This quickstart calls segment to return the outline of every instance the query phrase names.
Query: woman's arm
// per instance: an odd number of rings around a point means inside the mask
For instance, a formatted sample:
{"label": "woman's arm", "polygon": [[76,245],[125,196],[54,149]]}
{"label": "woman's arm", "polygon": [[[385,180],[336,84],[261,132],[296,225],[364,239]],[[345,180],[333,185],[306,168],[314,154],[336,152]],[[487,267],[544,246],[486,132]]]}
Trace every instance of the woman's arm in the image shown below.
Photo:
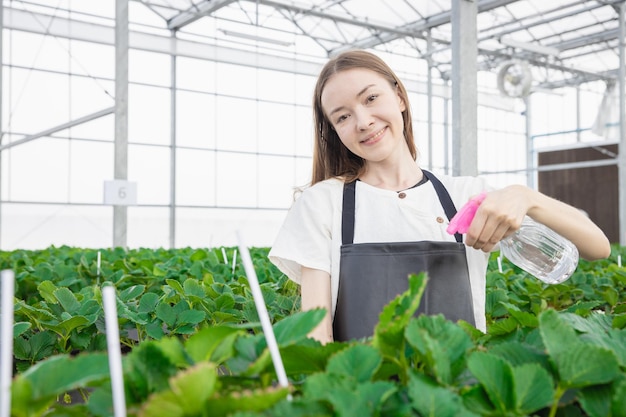
{"label": "woman's arm", "polygon": [[331,286],[330,275],[326,272],[320,270],[303,267],[301,269],[301,306],[303,311],[321,307],[325,309],[327,313],[322,322],[308,335],[324,344],[334,341],[333,340],[333,332],[331,316]]}
{"label": "woman's arm", "polygon": [[514,185],[488,193],[478,209],[466,237],[466,245],[485,251],[490,251],[503,238],[518,230],[525,215],[529,216],[538,222],[544,224],[569,240],[577,247],[581,257],[588,260],[593,260],[609,257],[611,248],[608,239],[599,227],[594,223],[579,209],[524,186],[520,185]]}

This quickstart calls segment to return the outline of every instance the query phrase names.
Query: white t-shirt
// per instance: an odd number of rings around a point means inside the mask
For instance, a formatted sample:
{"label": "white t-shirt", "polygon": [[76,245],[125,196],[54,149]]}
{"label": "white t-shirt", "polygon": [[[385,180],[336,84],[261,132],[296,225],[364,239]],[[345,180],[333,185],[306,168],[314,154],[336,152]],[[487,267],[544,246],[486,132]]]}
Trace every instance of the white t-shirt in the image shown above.
{"label": "white t-shirt", "polygon": [[[293,281],[300,283],[302,266],[327,272],[331,276],[332,312],[334,317],[338,291],[340,259],[343,189],[344,181],[337,179],[328,179],[306,189],[300,194],[289,211],[269,254],[269,259]],[[355,220],[354,243],[421,241],[455,241],[454,236],[447,233],[446,229],[449,222],[431,181],[404,191],[405,197],[400,199],[398,192],[374,187],[357,180],[355,202]],[[486,331],[485,307],[485,278],[489,254],[475,249],[466,247],[468,265],[476,326],[479,330]],[[436,175],[447,190],[458,210],[472,197],[490,188],[484,179],[477,177],[456,177]]]}

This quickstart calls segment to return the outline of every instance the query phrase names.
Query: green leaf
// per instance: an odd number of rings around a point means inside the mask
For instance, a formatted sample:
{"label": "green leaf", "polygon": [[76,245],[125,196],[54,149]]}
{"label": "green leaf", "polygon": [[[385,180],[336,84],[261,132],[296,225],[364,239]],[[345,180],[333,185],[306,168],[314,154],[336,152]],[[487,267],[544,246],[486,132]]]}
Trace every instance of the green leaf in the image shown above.
{"label": "green leaf", "polygon": [[563,320],[555,310],[549,309],[541,313],[539,317],[540,331],[545,346],[549,354],[554,358],[558,357],[562,352],[566,352],[573,345],[579,343],[578,337],[572,327]]}
{"label": "green leaf", "polygon": [[206,251],[202,249],[198,249],[190,256],[190,260],[193,261],[200,261],[207,258],[208,256]]}
{"label": "green leaf", "polygon": [[611,402],[611,409],[614,417],[626,417],[626,379],[622,378],[619,382],[615,384],[613,396]]}
{"label": "green leaf", "polygon": [[47,303],[54,304],[58,303],[57,299],[54,295],[54,291],[58,288],[51,281],[47,280],[40,283],[37,287],[38,291],[41,296]]}
{"label": "green leaf", "polygon": [[489,348],[489,353],[503,358],[515,368],[527,364],[535,364],[543,367],[547,371],[551,371],[552,368],[547,354],[535,347],[525,343],[515,342],[502,342]]}
{"label": "green leaf", "polygon": [[524,415],[530,415],[539,410],[549,405],[553,401],[554,395],[554,383],[548,371],[539,365],[530,363],[513,368],[513,374],[515,387],[516,401],[516,405],[515,409],[520,411]]}
{"label": "green leaf", "polygon": [[208,400],[206,407],[207,415],[214,417],[230,416],[237,411],[251,411],[260,412],[268,409],[281,400],[285,399],[289,393],[289,389],[280,387],[267,387],[244,391],[240,393],[232,393],[219,397],[215,396]]}
{"label": "green leaf", "polygon": [[155,293],[149,292],[151,293],[145,293],[140,299],[138,310],[139,313],[151,313],[155,311],[156,307],[159,302],[159,296]]}
{"label": "green leaf", "polygon": [[385,357],[396,357],[403,344],[404,332],[407,325],[419,307],[421,299],[427,284],[428,279],[427,274],[423,272],[417,275],[411,274],[408,279],[409,281],[409,289],[402,294],[398,296],[384,307],[379,317],[379,321],[374,330],[372,345],[378,349]]}
{"label": "green leaf", "polygon": [[568,346],[568,350],[562,351],[555,359],[560,378],[560,383],[563,387],[570,388],[577,388],[600,384],[608,383],[620,375],[620,369],[617,359],[612,351],[601,347],[585,344],[579,342],[572,345]]}
{"label": "green leaf", "polygon": [[139,412],[139,417],[184,417],[185,413],[183,408],[183,404],[180,403],[175,393],[170,390],[160,392],[156,393],[149,397],[149,399],[143,403],[141,410]]}
{"label": "green leaf", "polygon": [[371,380],[374,375],[382,363],[382,358],[376,349],[370,346],[357,344],[347,348],[331,357],[328,362],[327,369],[328,373],[336,375],[342,375],[349,378],[353,378],[359,383]]}
{"label": "green leaf", "polygon": [[494,407],[502,414],[509,410],[514,409],[516,403],[515,398],[513,370],[509,363],[497,356],[484,352],[477,351],[470,355],[468,361],[468,367],[484,388]]}
{"label": "green leaf", "polygon": [[15,379],[27,379],[32,385],[32,393],[31,400],[36,401],[42,400],[48,398],[53,398],[70,390],[86,386],[88,383],[101,380],[109,377],[108,355],[101,353],[90,353],[71,357],[64,355],[58,355],[49,358],[36,364],[23,373],[18,375]]}
{"label": "green leaf", "polygon": [[13,337],[16,338],[21,335],[33,326],[30,322],[15,322],[13,328]]}
{"label": "green leaf", "polygon": [[465,353],[474,346],[469,336],[462,328],[447,320],[441,315],[436,316],[421,316],[417,319],[410,322],[405,331],[406,340],[421,354],[425,362],[439,382],[446,384],[452,384],[453,380],[464,368]]}
{"label": "green leaf", "polygon": [[612,387],[609,383],[604,385],[599,385],[591,386],[581,389],[578,395],[580,404],[587,415],[591,417],[602,417],[611,416]]}
{"label": "green leaf", "polygon": [[312,309],[305,311],[300,311],[284,318],[273,325],[273,329],[278,345],[282,347],[294,344],[306,338],[309,333],[321,322],[326,315],[326,309]]}
{"label": "green leaf", "polygon": [[162,302],[157,305],[156,310],[156,316],[170,327],[174,327],[176,323],[177,316],[175,312],[173,307],[167,302]]}
{"label": "green leaf", "polygon": [[408,394],[411,400],[412,406],[418,411],[420,416],[425,417],[467,417],[476,415],[466,409],[460,397],[454,392],[443,387],[439,386],[425,375],[411,371],[408,386]]}
{"label": "green leaf", "polygon": [[75,295],[66,287],[56,288],[53,293],[55,297],[59,302],[62,306],[66,312],[72,314],[79,310],[81,306]]}
{"label": "green leaf", "polygon": [[166,279],[166,283],[172,288],[180,295],[184,295],[184,290],[182,286],[179,281],[172,279]]}
{"label": "green leaf", "polygon": [[318,342],[311,340],[311,345],[303,346],[302,344],[286,346],[280,349],[283,362],[287,375],[311,374],[316,372],[320,372],[325,370],[329,359],[333,354],[340,350],[345,348],[341,343],[329,343],[323,346]]}
{"label": "green leaf", "polygon": [[134,285],[120,292],[119,297],[119,299],[123,302],[127,302],[140,296],[145,290],[145,285]]}
{"label": "green leaf", "polygon": [[184,290],[185,295],[190,296],[195,296],[203,299],[206,295],[203,287],[202,287],[197,279],[188,278],[183,284]]}
{"label": "green leaf", "polygon": [[233,356],[233,345],[237,337],[245,333],[243,330],[231,327],[223,326],[215,326],[200,330],[188,338],[185,344],[186,350],[194,362],[199,362],[209,360],[216,363],[221,363],[229,358]]}
{"label": "green leaf", "polygon": [[207,362],[203,362],[182,372],[180,372],[170,380],[170,386],[183,410],[186,415],[202,415],[207,400],[212,396],[216,386],[217,378],[217,372],[214,365]]}
{"label": "green leaf", "polygon": [[203,311],[195,310],[188,310],[180,313],[177,319],[177,323],[180,325],[189,324],[193,324],[193,325],[197,324],[201,322],[205,319],[206,315]]}

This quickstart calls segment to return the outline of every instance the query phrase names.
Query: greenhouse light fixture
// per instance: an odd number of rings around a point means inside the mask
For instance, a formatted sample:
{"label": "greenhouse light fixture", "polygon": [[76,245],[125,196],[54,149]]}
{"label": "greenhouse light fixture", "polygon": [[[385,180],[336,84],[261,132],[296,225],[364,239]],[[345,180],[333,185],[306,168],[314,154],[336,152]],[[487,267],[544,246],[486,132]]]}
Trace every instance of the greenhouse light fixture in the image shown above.
{"label": "greenhouse light fixture", "polygon": [[237,37],[241,38],[260,42],[269,43],[281,46],[289,46],[293,45],[293,42],[272,38],[234,31],[223,29],[218,30],[227,36]]}

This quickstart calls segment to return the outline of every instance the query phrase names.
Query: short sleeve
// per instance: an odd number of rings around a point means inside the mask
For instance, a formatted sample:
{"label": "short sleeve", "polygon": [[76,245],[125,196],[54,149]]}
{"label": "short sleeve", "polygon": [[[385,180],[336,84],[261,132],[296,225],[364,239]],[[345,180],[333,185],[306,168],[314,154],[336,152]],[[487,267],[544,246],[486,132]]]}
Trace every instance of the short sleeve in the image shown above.
{"label": "short sleeve", "polygon": [[295,282],[300,283],[302,266],[331,273],[332,232],[334,215],[337,203],[336,186],[323,182],[303,191],[288,212],[269,253],[269,259],[285,274]]}

